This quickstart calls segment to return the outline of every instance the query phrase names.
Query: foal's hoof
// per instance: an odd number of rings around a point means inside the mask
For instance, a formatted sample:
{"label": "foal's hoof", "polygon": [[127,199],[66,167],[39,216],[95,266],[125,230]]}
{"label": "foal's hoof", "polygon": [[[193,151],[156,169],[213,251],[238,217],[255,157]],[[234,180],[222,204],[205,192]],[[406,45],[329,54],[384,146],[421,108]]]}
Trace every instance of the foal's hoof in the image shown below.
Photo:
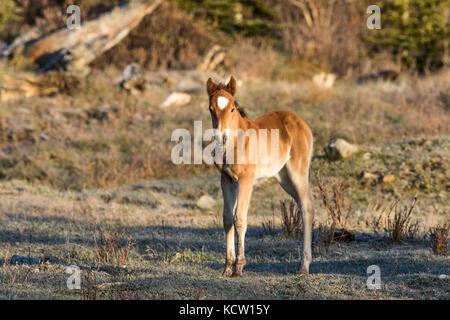
{"label": "foal's hoof", "polygon": [[224,273],[223,271],[222,277],[231,277],[233,273],[232,270],[232,268],[227,268],[229,267],[225,268]]}
{"label": "foal's hoof", "polygon": [[299,270],[298,269],[297,274],[300,274],[305,275],[309,274],[309,268],[304,267],[306,266],[301,266]]}
{"label": "foal's hoof", "polygon": [[232,277],[242,277],[243,273],[244,265],[236,265],[236,268],[233,274],[232,273]]}
{"label": "foal's hoof", "polygon": [[243,272],[241,270],[240,272],[236,271],[232,274],[232,277],[242,277],[243,276]]}

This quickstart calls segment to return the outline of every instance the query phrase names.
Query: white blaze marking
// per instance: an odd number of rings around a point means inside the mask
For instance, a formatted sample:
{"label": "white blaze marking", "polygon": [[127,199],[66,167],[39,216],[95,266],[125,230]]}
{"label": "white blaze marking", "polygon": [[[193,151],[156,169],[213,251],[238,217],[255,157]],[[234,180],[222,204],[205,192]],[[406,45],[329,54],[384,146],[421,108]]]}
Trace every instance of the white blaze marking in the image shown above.
{"label": "white blaze marking", "polygon": [[220,96],[217,101],[218,103],[218,105],[221,110],[225,108],[226,107],[228,103],[228,99],[222,96]]}

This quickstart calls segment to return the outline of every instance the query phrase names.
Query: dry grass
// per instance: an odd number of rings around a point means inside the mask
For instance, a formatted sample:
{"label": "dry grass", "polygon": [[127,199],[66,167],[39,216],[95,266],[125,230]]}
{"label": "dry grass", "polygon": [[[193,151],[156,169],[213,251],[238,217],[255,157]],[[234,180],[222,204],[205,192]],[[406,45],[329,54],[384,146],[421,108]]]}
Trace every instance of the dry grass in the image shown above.
{"label": "dry grass", "polygon": [[[0,113],[0,145],[2,152],[0,163],[0,177],[10,180],[17,179],[46,184],[65,190],[76,190],[132,184],[140,181],[166,177],[185,177],[208,171],[213,172],[214,168],[210,166],[175,166],[170,159],[171,148],[175,143],[170,141],[171,133],[178,128],[192,129],[194,120],[202,120],[204,130],[210,127],[210,117],[207,111],[207,98],[203,90],[193,93],[191,101],[187,106],[165,110],[158,108],[159,103],[179,85],[177,81],[167,88],[162,84],[141,96],[127,95],[114,81],[122,72],[111,69],[104,72],[92,74],[83,86],[71,96],[40,97],[1,104]],[[366,144],[408,137],[441,134],[448,132],[450,123],[442,93],[449,90],[448,73],[444,73],[408,82],[403,89],[400,85],[378,83],[359,86],[349,83],[341,83],[328,91],[306,82],[294,84],[253,80],[246,82],[238,88],[237,98],[242,106],[246,107],[250,117],[257,117],[268,111],[283,109],[294,111],[305,119],[314,130],[316,154],[334,137],[340,137],[359,144]],[[174,77],[170,74],[159,77],[195,83],[202,89],[208,74],[199,73],[192,76],[179,73],[183,76]],[[49,140],[41,138],[43,133]]]}
{"label": "dry grass", "polygon": [[444,224],[444,225],[433,227],[435,228],[430,228],[429,233],[430,238],[431,242],[430,244],[433,252],[437,254],[446,254],[448,251],[448,239],[450,228],[450,224]]}
{"label": "dry grass", "polygon": [[272,208],[272,219],[266,220],[261,223],[262,229],[263,227],[264,234],[273,235],[274,235],[276,227],[275,216],[275,209],[273,205]]}
{"label": "dry grass", "polygon": [[92,270],[87,270],[84,275],[83,280],[81,292],[81,296],[83,300],[96,300],[105,299],[105,297],[110,300],[137,300],[138,298],[137,294],[131,290],[127,289],[124,282],[104,282],[98,279],[96,273]]}
{"label": "dry grass", "polygon": [[10,249],[9,245],[4,255],[3,262],[3,272],[1,272],[1,278],[0,282],[5,283],[11,286],[12,287],[18,283],[24,283],[28,280],[29,270],[24,276],[21,271],[10,264],[11,255],[10,254]]}
{"label": "dry grass", "polygon": [[323,223],[319,223],[315,242],[321,252],[324,245],[327,250],[332,243],[337,242],[350,242],[355,240],[355,236],[354,233],[346,229],[352,213],[352,206],[345,208],[344,203],[344,193],[348,186],[341,179],[331,178],[325,181],[320,177],[320,173],[317,173],[316,178],[317,187],[319,192],[319,196],[326,211],[326,221]]}
{"label": "dry grass", "polygon": [[367,6],[365,1],[347,2],[323,0],[288,0],[284,6],[280,6],[280,17],[284,24],[282,35],[284,49],[297,56],[301,56],[304,60],[316,65],[320,65],[323,70],[336,73],[341,76],[346,76],[362,72],[364,65],[359,53],[364,51],[364,45],[360,38],[365,29],[361,27],[361,22],[364,18]]}
{"label": "dry grass", "polygon": [[96,259],[98,264],[105,263],[112,263],[116,266],[123,266],[127,264],[130,251],[135,244],[135,242],[129,237],[124,240],[124,233],[118,227],[110,226],[97,226],[94,235],[94,248]]}
{"label": "dry grass", "polygon": [[[386,231],[390,240],[395,243],[399,243],[404,241],[406,238],[411,240],[415,238],[419,231],[419,227],[417,222],[413,224],[411,222],[411,215],[416,203],[416,197],[414,199],[409,207],[400,208],[398,205],[399,201],[394,202],[387,216],[387,220],[386,224],[387,228]],[[395,214],[391,217],[392,212]]]}
{"label": "dry grass", "polygon": [[[302,246],[297,238],[283,236],[279,232],[267,237],[261,234],[261,222],[271,218],[280,230],[279,201],[286,198],[286,194],[276,183],[268,181],[255,187],[250,207],[246,246],[247,269],[244,278],[227,280],[221,279],[225,253],[223,229],[214,224],[216,213],[197,210],[194,205],[203,191],[214,196],[220,192],[220,181],[216,174],[179,179],[164,179],[103,190],[61,191],[40,185],[35,186],[17,181],[0,183],[0,260],[4,257],[9,245],[10,254],[27,255],[30,247],[32,258],[45,254],[50,260],[48,267],[34,271],[37,265],[30,268],[26,265],[6,266],[0,261],[0,296],[12,299],[184,299],[195,297],[204,299],[448,299],[447,280],[436,277],[448,271],[447,256],[430,254],[428,243],[414,241],[403,244],[380,241],[380,237],[368,235],[360,238],[357,242],[335,243],[319,254],[315,251],[310,275],[305,278],[294,275],[300,262],[298,253]],[[112,267],[111,263],[99,262],[95,254],[93,235],[95,224],[109,226],[112,221],[119,221],[136,242],[129,255],[126,268]],[[66,289],[66,265],[80,265],[83,279],[90,271],[90,286],[84,279],[82,291]],[[367,276],[362,270],[375,263],[383,270],[383,289],[375,294],[366,287]],[[434,195],[428,195],[429,205],[424,207],[424,194],[412,214],[429,221],[427,212],[438,205]],[[366,188],[359,190],[357,181],[352,180],[345,199],[360,192],[371,201],[377,194]],[[321,170],[325,177],[337,172],[347,178],[345,171],[349,163],[332,163],[334,170]],[[141,196],[154,197],[156,192],[162,203],[156,207],[148,207]],[[316,202],[317,222],[327,218],[327,210]],[[367,206],[351,197],[355,213]],[[8,276],[3,282],[3,275],[10,271],[17,275],[13,285]],[[430,221],[435,225],[444,215]],[[273,204],[277,208],[274,215],[270,209]],[[371,214],[364,210],[362,220]],[[83,209],[88,203],[90,208],[86,213]],[[402,156],[408,158],[410,154],[403,152]],[[353,220],[347,224],[354,227]]]}
{"label": "dry grass", "polygon": [[317,173],[317,178],[316,180],[319,191],[319,196],[328,214],[328,219],[333,227],[334,228],[345,228],[350,217],[352,211],[352,207],[346,208],[344,210],[344,193],[348,186],[342,180],[336,179],[329,179],[326,183]]}
{"label": "dry grass", "polygon": [[82,294],[84,300],[98,300],[98,291],[97,278],[96,276],[93,272],[89,271],[85,274],[83,281],[84,279]]}
{"label": "dry grass", "polygon": [[129,291],[125,290],[121,290],[116,293],[115,294],[113,299],[116,300],[137,300],[137,294],[134,292]]}
{"label": "dry grass", "polygon": [[205,53],[218,39],[219,35],[201,19],[196,19],[190,14],[177,8],[175,4],[170,2],[164,2],[156,9],[154,13],[144,18],[137,28],[131,31],[129,35],[119,44],[104,54],[99,57],[92,63],[96,68],[103,69],[111,65],[121,68],[124,68],[128,63],[133,62],[139,63],[142,67],[148,70],[154,70],[159,68],[176,69],[194,68]]}
{"label": "dry grass", "polygon": [[299,209],[297,204],[292,200],[286,200],[280,202],[280,210],[282,222],[282,228],[286,236],[290,236],[301,237],[303,232],[302,217],[301,211]]}

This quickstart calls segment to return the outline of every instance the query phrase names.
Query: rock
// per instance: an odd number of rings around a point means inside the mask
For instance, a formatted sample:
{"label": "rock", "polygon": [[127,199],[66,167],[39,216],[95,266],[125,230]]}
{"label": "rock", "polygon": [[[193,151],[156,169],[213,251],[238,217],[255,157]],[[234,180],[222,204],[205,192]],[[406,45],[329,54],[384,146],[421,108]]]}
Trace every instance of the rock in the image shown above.
{"label": "rock", "polygon": [[333,87],[336,77],[336,75],[334,74],[322,72],[313,76],[312,81],[313,79],[314,84],[325,88],[329,88]]}
{"label": "rock", "polygon": [[209,210],[213,208],[217,201],[210,196],[208,195],[204,195],[200,197],[196,204],[197,206],[198,207],[205,210]]}
{"label": "rock", "polygon": [[380,80],[389,81],[393,82],[397,80],[399,76],[399,72],[395,70],[391,69],[386,69],[384,70],[380,70],[379,72],[367,74],[362,76],[357,79],[358,84],[362,84],[367,83],[372,81],[376,81]]}
{"label": "rock", "polygon": [[375,174],[365,171],[364,170],[361,174],[361,178],[363,179],[374,180],[378,178],[379,177]]}
{"label": "rock", "polygon": [[400,170],[404,169],[406,164],[404,163],[406,162],[401,162],[397,167],[398,170]]}
{"label": "rock", "polygon": [[141,77],[136,77],[124,82],[122,81],[120,85],[122,88],[128,91],[133,95],[142,94],[146,89],[147,84],[145,79]]}
{"label": "rock", "polygon": [[161,105],[161,107],[165,108],[171,106],[180,106],[185,105],[189,103],[191,99],[191,95],[181,92],[173,92],[173,93],[169,95]]}
{"label": "rock", "polygon": [[333,139],[329,142],[328,146],[324,148],[325,153],[328,159],[333,160],[350,157],[353,154],[358,151],[358,147],[349,143],[343,139]]}
{"label": "rock", "polygon": [[146,80],[142,76],[141,67],[136,63],[132,63],[127,65],[124,69],[121,82],[120,83],[120,87],[128,91],[132,94],[140,94],[146,90]]}
{"label": "rock", "polygon": [[385,175],[384,177],[383,175],[382,182],[385,183],[391,183],[395,181],[396,177],[393,175]]}
{"label": "rock", "polygon": [[49,139],[48,135],[44,134],[46,133],[41,133],[40,135],[40,139],[43,141],[48,141]]}
{"label": "rock", "polygon": [[38,264],[42,261],[41,260],[40,258],[27,257],[25,256],[13,255],[10,260],[10,264],[12,265],[19,264],[30,264],[28,265],[34,264]]}
{"label": "rock", "polygon": [[361,157],[365,160],[370,160],[371,158],[371,153],[367,152]]}
{"label": "rock", "polygon": [[140,77],[142,74],[140,65],[137,63],[131,63],[124,67],[122,78],[122,82],[126,82],[134,78]]}
{"label": "rock", "polygon": [[433,145],[433,141],[428,139],[425,139],[419,142],[419,146],[428,147]]}
{"label": "rock", "polygon": [[343,229],[339,229],[334,232],[334,240],[338,242],[350,242],[355,241],[355,233],[346,229],[342,228]]}

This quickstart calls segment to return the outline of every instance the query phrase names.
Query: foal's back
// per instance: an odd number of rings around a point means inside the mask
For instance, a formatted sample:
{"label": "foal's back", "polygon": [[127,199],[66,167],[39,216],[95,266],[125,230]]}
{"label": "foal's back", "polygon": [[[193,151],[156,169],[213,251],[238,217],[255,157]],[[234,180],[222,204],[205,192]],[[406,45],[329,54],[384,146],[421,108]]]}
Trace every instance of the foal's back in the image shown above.
{"label": "foal's back", "polygon": [[253,120],[254,125],[259,129],[278,129],[280,142],[289,146],[291,153],[291,157],[296,156],[300,153],[310,157],[310,153],[312,146],[312,133],[310,128],[302,118],[293,112],[287,111],[273,111]]}

